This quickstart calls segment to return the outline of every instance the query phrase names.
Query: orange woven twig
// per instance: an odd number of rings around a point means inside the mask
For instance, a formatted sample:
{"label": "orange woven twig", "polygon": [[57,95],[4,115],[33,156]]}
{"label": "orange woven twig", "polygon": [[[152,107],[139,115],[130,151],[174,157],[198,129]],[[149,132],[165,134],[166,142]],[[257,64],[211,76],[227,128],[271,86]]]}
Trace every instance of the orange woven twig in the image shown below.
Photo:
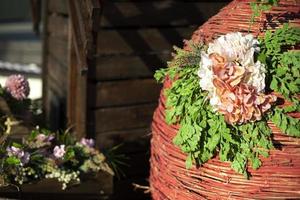
{"label": "orange woven twig", "polygon": [[[168,125],[165,121],[165,98],[162,91],[159,103],[154,115],[152,127],[151,156],[151,164],[150,187],[153,199],[157,200],[164,199],[168,199],[172,200],[179,199],[187,200],[204,199],[300,199],[300,139],[291,137],[281,133],[275,125],[270,122],[269,125],[273,133],[273,141],[276,146],[281,148],[271,150],[269,158],[261,158],[263,165],[257,170],[253,170],[249,166],[249,171],[252,176],[249,180],[245,179],[243,175],[237,173],[232,170],[229,163],[221,162],[218,157],[213,158],[199,168],[186,169],[185,164],[186,155],[180,149],[174,145],[172,141],[178,130],[178,125]],[[193,34],[192,39],[195,43],[204,40],[207,42],[229,32],[248,32],[250,19],[252,12],[249,4],[250,0],[235,0],[220,11],[220,13],[213,17]],[[294,0],[280,0],[279,5],[258,18],[251,27],[251,33],[257,36],[263,34],[265,30],[278,28],[282,23],[288,22],[296,26],[300,26],[300,3]],[[163,89],[170,87],[172,83],[168,79],[164,84]],[[293,113],[293,117],[300,118],[300,113]]]}

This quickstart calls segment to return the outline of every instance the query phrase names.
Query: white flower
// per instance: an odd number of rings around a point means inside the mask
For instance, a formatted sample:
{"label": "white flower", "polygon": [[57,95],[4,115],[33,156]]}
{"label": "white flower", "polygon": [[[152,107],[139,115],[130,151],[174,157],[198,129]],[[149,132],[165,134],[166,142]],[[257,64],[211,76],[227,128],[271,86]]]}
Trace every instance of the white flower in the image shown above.
{"label": "white flower", "polygon": [[217,54],[221,55],[226,58],[229,62],[232,61],[241,61],[245,60],[245,56],[253,59],[253,53],[259,51],[259,48],[257,48],[258,42],[258,40],[254,38],[252,34],[250,34],[243,36],[241,32],[236,32],[234,33],[229,33],[225,35],[221,36],[212,43],[209,44],[209,46],[208,51],[207,49],[208,54],[215,53],[219,53]]}
{"label": "white flower", "polygon": [[55,146],[53,151],[53,155],[57,158],[62,158],[64,156],[65,152],[65,145],[61,145],[59,146]]}
{"label": "white flower", "polygon": [[234,63],[239,65],[244,68],[245,72],[242,82],[255,87],[258,93],[264,91],[265,85],[265,66],[258,61],[254,63],[254,53],[259,51],[258,44],[259,44],[258,40],[253,37],[253,35],[249,34],[244,36],[239,32],[234,33],[230,33],[219,37],[212,43],[210,43],[207,52],[201,52],[201,58],[200,67],[198,71],[198,75],[200,79],[199,83],[202,90],[208,91],[209,93],[210,103],[215,111],[220,105],[220,101],[215,88],[213,81],[216,76],[213,71],[213,67],[214,63],[210,56],[213,54],[216,54],[222,57],[226,60],[226,63]]}
{"label": "white flower", "polygon": [[209,58],[208,55],[203,52],[201,55],[200,69],[198,71],[198,75],[200,78],[200,87],[204,90],[212,92],[214,91],[214,86],[212,82],[213,78],[213,73],[211,68],[212,66],[212,62]]}
{"label": "white flower", "polygon": [[249,78],[244,80],[247,80],[247,84],[254,86],[257,90],[257,92],[263,92],[265,87],[265,71],[266,73],[265,65],[263,64],[259,61],[258,61],[253,65],[248,67],[248,71],[250,72]]}

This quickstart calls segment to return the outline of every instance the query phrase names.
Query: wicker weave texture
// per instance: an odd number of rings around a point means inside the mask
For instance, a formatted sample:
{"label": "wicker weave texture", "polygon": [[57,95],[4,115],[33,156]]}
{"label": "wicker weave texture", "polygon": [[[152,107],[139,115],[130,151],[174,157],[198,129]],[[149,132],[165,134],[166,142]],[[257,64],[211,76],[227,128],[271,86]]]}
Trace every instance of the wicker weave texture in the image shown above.
{"label": "wicker weave texture", "polygon": [[[280,130],[271,123],[269,125],[273,133],[273,141],[277,149],[271,150],[269,158],[262,158],[263,166],[256,170],[249,169],[252,176],[250,180],[245,179],[243,175],[238,174],[232,170],[229,163],[221,162],[218,157],[213,158],[199,168],[186,169],[185,164],[186,155],[177,147],[173,144],[172,140],[175,136],[178,130],[178,125],[168,125],[165,121],[165,97],[163,94],[164,89],[170,87],[172,83],[168,79],[164,84],[159,101],[159,105],[155,111],[152,126],[150,183],[153,200],[178,200],[213,199],[300,199],[300,139],[287,136],[281,133]],[[252,12],[248,0],[237,0],[232,2],[220,11],[220,13],[213,17],[193,34],[192,39],[194,41],[204,40],[208,42],[220,35],[235,31],[245,32],[249,32],[249,21]],[[300,2],[296,0],[280,0],[279,5],[256,19],[250,30],[256,36],[264,33],[265,30],[278,28],[282,23],[289,22],[294,25],[300,26]],[[300,118],[300,113],[293,113],[294,117]]]}

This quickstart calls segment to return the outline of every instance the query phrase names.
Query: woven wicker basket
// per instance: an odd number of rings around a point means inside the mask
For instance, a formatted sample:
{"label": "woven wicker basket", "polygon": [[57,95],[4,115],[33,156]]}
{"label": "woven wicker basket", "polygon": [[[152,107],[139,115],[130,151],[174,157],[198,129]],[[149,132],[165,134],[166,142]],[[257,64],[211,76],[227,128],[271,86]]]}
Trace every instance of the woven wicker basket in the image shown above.
{"label": "woven wicker basket", "polygon": [[[151,156],[151,166],[150,183],[153,200],[163,199],[175,200],[180,199],[186,200],[205,199],[300,199],[300,139],[286,136],[270,122],[269,125],[273,133],[273,141],[277,148],[271,151],[269,158],[262,158],[263,166],[256,170],[248,169],[252,175],[250,180],[245,179],[243,175],[238,174],[232,170],[229,163],[221,162],[217,156],[198,168],[186,169],[185,164],[186,155],[180,149],[174,145],[172,141],[178,130],[178,126],[165,124],[165,98],[162,91],[161,93],[159,105],[155,112],[152,127]],[[196,42],[201,40],[210,41],[220,35],[230,32],[248,32],[250,17],[252,12],[248,0],[235,0],[220,11],[220,13],[213,17],[196,31],[191,39]],[[280,0],[278,6],[269,11],[262,14],[254,23],[251,27],[251,32],[256,36],[264,33],[265,30],[278,28],[282,23],[289,22],[297,26],[300,26],[300,4],[299,0]],[[168,88],[172,84],[169,80],[164,83],[164,88]],[[300,113],[294,113],[294,117],[300,118]]]}

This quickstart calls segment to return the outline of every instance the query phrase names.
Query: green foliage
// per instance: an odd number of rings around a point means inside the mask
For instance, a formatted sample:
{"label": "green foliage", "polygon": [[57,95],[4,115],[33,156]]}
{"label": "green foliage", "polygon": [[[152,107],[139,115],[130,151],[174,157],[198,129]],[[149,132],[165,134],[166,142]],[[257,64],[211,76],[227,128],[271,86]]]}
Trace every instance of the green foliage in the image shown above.
{"label": "green foliage", "polygon": [[293,136],[300,137],[300,120],[295,118],[291,117],[284,113],[284,109],[276,108],[271,118],[271,121],[283,132],[290,136]]}
{"label": "green foliage", "polygon": [[[54,178],[61,182],[63,189],[72,184],[80,181],[80,176],[85,173],[96,173],[100,171],[104,171],[113,175],[114,173],[107,163],[104,155],[93,147],[87,143],[76,141],[72,135],[67,131],[56,134],[44,129],[34,129],[27,138],[23,138],[22,143],[10,142],[7,144],[7,148],[1,148],[0,161],[0,175],[4,182],[2,185],[16,185],[16,186],[47,178]],[[56,156],[54,152],[56,147],[61,147],[60,151],[63,152],[61,156]],[[83,140],[87,142],[87,138]]]}
{"label": "green foliage", "polygon": [[282,94],[283,97],[288,100],[293,104],[282,109],[276,108],[270,117],[274,124],[279,127],[281,131],[291,136],[295,136],[300,137],[300,123],[299,119],[293,118],[284,113],[291,112],[300,112],[300,104],[299,99],[297,95],[300,91],[300,50],[294,50],[286,51],[286,48],[293,46],[300,43],[300,27],[291,27],[287,24],[284,24],[282,28],[278,29],[274,32],[268,31],[265,33],[265,37],[261,39],[261,50],[260,57],[264,57],[265,59],[260,61],[264,61],[268,68],[267,71],[268,72],[267,76],[271,78],[270,80],[270,89],[278,93]]}
{"label": "green foliage", "polygon": [[126,167],[130,166],[127,164],[127,162],[129,158],[124,154],[120,152],[122,152],[120,148],[121,148],[122,144],[119,144],[103,152],[106,158],[107,158],[107,162],[110,167],[114,172],[115,176],[120,179],[121,177],[125,177],[126,175],[123,169],[123,167]]}
{"label": "green foliage", "polygon": [[[166,107],[166,122],[170,124],[180,123],[180,128],[176,136],[173,140],[174,144],[180,147],[182,151],[187,154],[186,167],[191,168],[194,161],[198,166],[206,162],[218,153],[222,161],[228,161],[232,163],[232,168],[236,171],[243,174],[248,178],[247,167],[249,161],[256,170],[261,164],[259,155],[268,156],[268,149],[273,148],[269,138],[271,133],[267,125],[264,121],[233,127],[226,123],[223,116],[214,112],[210,106],[207,97],[207,92],[201,90],[197,73],[200,60],[200,50],[207,48],[201,44],[194,48],[198,50],[197,54],[190,51],[174,49],[181,54],[174,57],[173,61],[168,63],[169,68],[158,71],[156,75],[159,81],[165,80],[166,77],[173,79],[172,87],[166,90],[165,94],[167,98]],[[185,55],[188,58],[194,56],[191,63],[186,59],[184,59]]]}
{"label": "green foliage", "polygon": [[250,3],[251,8],[252,10],[252,14],[250,20],[250,25],[252,25],[255,19],[255,17],[259,17],[263,11],[267,11],[271,9],[272,7],[277,5],[279,0],[257,0],[255,1]]}
{"label": "green foliage", "polygon": [[[172,79],[172,86],[164,91],[166,98],[166,113],[165,118],[167,123],[172,124],[181,124],[178,132],[173,141],[181,150],[187,154],[186,167],[191,168],[194,163],[199,166],[218,154],[221,161],[231,162],[231,167],[239,173],[244,174],[245,177],[250,177],[246,169],[249,165],[254,169],[260,168],[261,164],[260,156],[267,157],[270,149],[274,148],[270,138],[272,133],[267,124],[267,120],[272,120],[283,132],[291,136],[299,136],[300,125],[299,120],[291,117],[286,114],[288,112],[300,111],[299,100],[295,96],[300,90],[300,78],[299,80],[300,61],[299,51],[286,51],[286,47],[296,45],[299,41],[299,29],[284,25],[283,28],[276,30],[275,32],[267,31],[265,37],[260,40],[261,53],[257,55],[257,59],[264,63],[266,66],[267,91],[275,91],[281,94],[292,102],[292,105],[282,108],[276,108],[271,112],[264,116],[262,120],[240,125],[231,125],[226,123],[223,116],[212,110],[207,97],[207,92],[201,90],[197,73],[201,56],[201,52],[207,48],[202,44],[194,44],[190,43],[189,51],[177,48],[175,48],[176,53],[173,60],[168,63],[168,68],[157,71],[155,77],[159,82],[163,82],[168,79]],[[269,1],[269,3],[277,3],[277,1]]]}
{"label": "green foliage", "polygon": [[76,138],[73,137],[71,133],[70,133],[68,129],[63,132],[60,131],[56,132],[56,139],[58,144],[73,145],[76,143]]}
{"label": "green foliage", "polygon": [[7,157],[5,161],[7,163],[5,164],[12,165],[19,165],[21,163],[20,159],[14,156],[9,156],[11,157]]}
{"label": "green foliage", "polygon": [[258,58],[265,58],[260,60],[266,64],[267,64],[267,77],[270,77],[270,88],[274,91],[282,94],[285,98],[289,99],[300,91],[300,51],[296,50],[286,51],[286,47],[295,45],[300,42],[300,28],[296,27],[289,27],[288,24],[284,24],[282,28],[278,29],[274,32],[268,31],[265,33],[265,37],[261,39],[261,52]]}

